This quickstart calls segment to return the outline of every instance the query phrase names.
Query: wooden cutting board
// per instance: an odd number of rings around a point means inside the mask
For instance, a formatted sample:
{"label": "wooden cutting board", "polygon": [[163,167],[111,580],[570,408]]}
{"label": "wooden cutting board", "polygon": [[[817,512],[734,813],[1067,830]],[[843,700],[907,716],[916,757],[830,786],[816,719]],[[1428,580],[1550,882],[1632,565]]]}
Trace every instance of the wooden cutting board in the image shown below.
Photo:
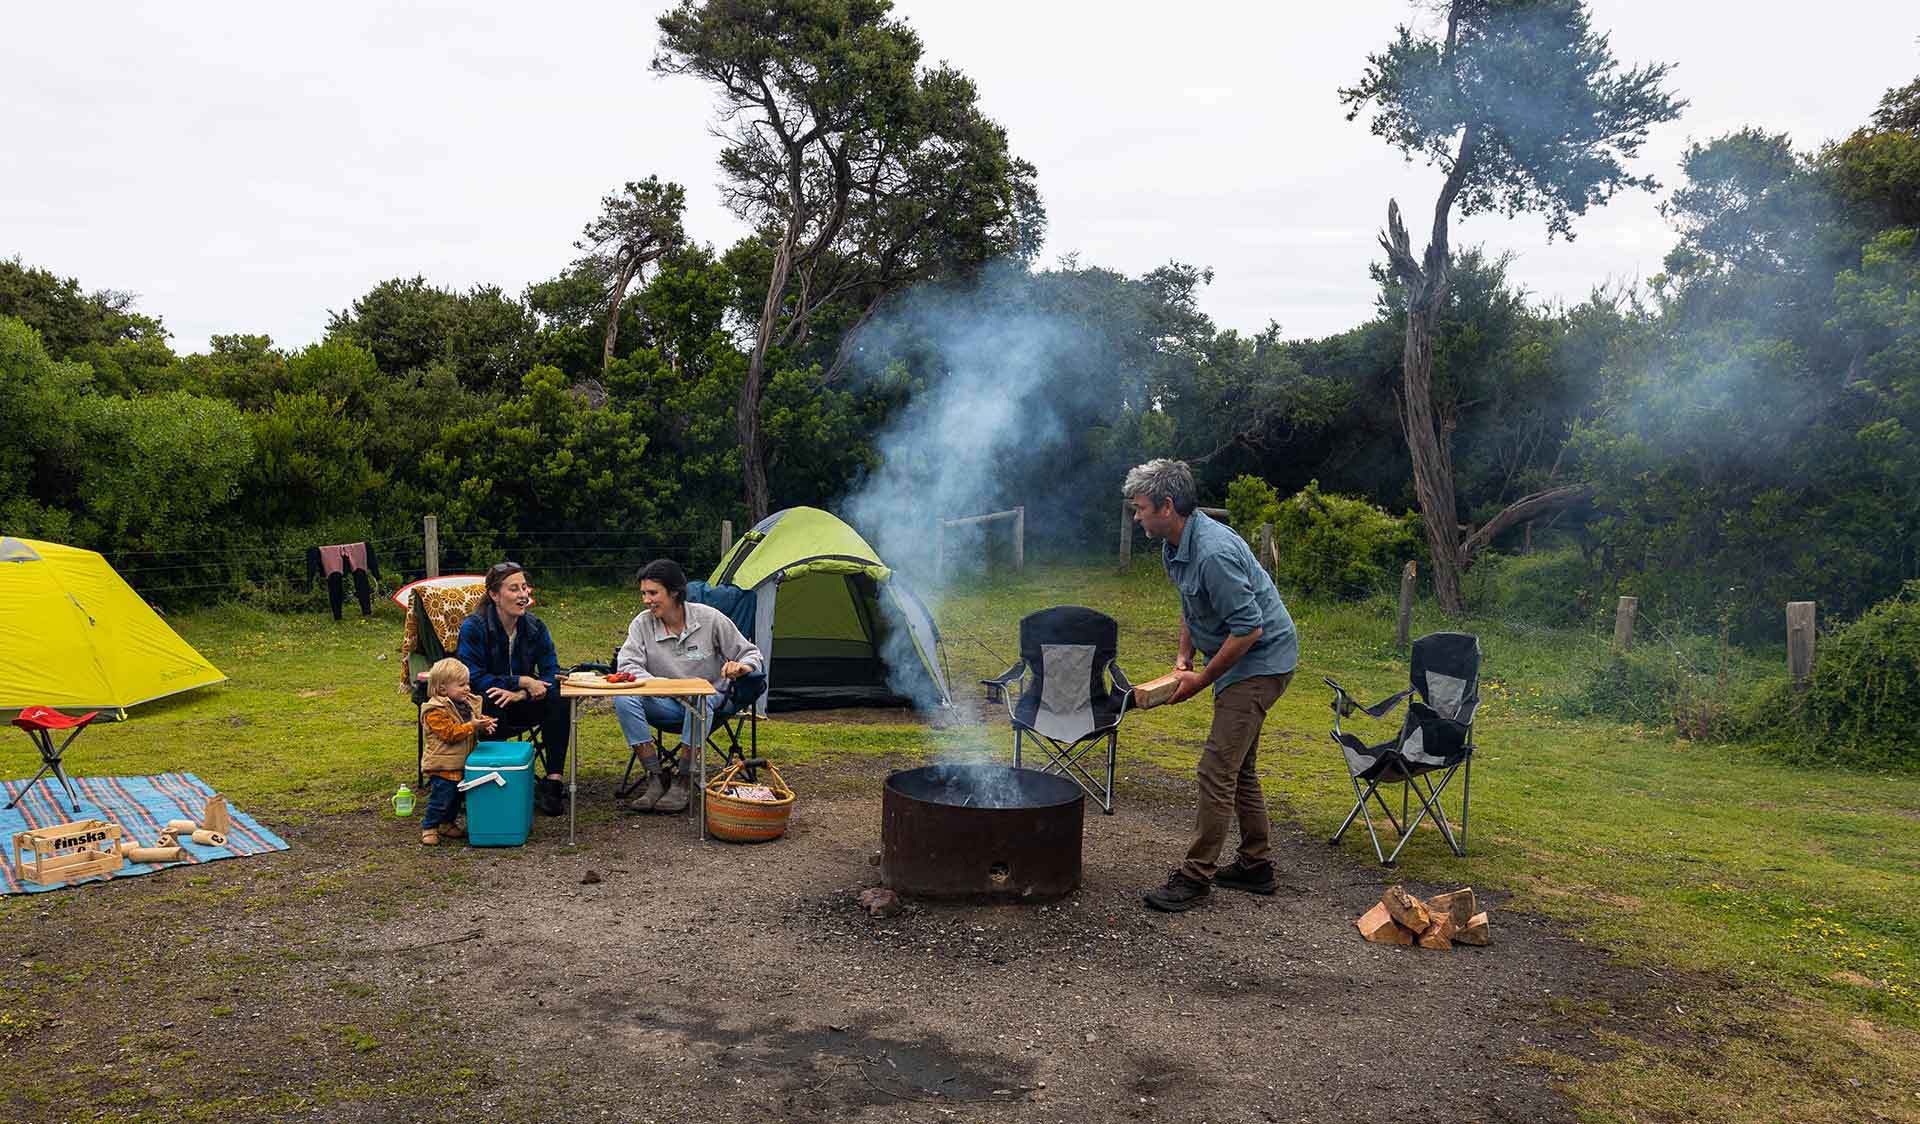
{"label": "wooden cutting board", "polygon": [[664,678],[654,678],[635,683],[614,683],[601,679],[583,681],[567,678],[562,680],[563,687],[578,690],[636,694],[669,695],[680,696],[713,693],[713,685],[706,680],[695,678],[678,679]]}

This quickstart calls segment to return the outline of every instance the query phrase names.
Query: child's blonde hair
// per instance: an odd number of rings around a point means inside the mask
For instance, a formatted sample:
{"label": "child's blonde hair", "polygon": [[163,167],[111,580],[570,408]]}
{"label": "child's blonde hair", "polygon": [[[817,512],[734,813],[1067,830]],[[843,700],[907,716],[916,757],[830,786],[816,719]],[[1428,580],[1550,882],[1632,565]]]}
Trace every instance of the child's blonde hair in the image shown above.
{"label": "child's blonde hair", "polygon": [[469,679],[469,670],[460,659],[452,657],[446,657],[434,663],[428,671],[428,688],[432,696],[443,696],[452,684]]}

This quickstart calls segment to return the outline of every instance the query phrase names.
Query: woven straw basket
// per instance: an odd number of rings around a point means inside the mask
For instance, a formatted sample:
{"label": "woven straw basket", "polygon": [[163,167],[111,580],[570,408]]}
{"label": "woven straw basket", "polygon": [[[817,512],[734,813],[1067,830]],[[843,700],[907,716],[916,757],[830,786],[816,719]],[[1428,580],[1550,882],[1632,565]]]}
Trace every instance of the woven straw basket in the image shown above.
{"label": "woven straw basket", "polygon": [[749,783],[740,778],[745,766],[737,761],[707,782],[704,802],[708,835],[725,841],[747,843],[770,841],[786,832],[795,801],[795,794],[773,766],[766,765],[759,783],[771,788],[777,797],[774,801],[749,800],[724,794],[725,786],[734,783]]}

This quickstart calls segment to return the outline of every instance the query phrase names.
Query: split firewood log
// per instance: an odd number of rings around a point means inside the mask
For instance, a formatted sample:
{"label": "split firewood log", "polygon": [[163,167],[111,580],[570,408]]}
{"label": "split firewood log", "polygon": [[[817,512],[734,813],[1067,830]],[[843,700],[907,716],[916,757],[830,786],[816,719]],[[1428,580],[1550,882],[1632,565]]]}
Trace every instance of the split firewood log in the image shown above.
{"label": "split firewood log", "polygon": [[1165,704],[1170,700],[1180,685],[1180,679],[1178,673],[1169,673],[1135,686],[1133,705],[1135,709],[1149,709]]}
{"label": "split firewood log", "polygon": [[1432,922],[1432,914],[1426,904],[1397,884],[1388,887],[1382,896],[1381,903],[1398,923],[1415,933],[1423,932]]}
{"label": "split firewood log", "polygon": [[1451,914],[1445,913],[1436,913],[1428,927],[1420,935],[1417,942],[1420,947],[1439,950],[1451,950],[1456,929]]}
{"label": "split firewood log", "polygon": [[1490,945],[1490,935],[1488,914],[1483,911],[1474,915],[1467,926],[1454,935],[1453,940],[1457,943],[1479,946]]}
{"label": "split firewood log", "polygon": [[1456,930],[1465,929],[1475,913],[1479,912],[1475,894],[1470,886],[1458,890],[1434,896],[1428,899],[1426,903],[1430,911],[1436,914],[1445,913],[1451,916]]}
{"label": "split firewood log", "polygon": [[1414,934],[1394,920],[1384,905],[1376,905],[1354,923],[1365,940],[1374,943],[1398,945],[1411,945],[1414,941]]}

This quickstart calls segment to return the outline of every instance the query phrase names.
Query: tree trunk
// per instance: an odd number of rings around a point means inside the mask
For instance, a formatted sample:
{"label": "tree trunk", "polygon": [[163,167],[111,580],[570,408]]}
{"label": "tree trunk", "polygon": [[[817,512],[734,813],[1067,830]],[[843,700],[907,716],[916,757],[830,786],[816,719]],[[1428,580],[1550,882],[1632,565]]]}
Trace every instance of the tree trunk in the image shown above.
{"label": "tree trunk", "polygon": [[638,270],[638,259],[621,264],[612,291],[611,305],[604,333],[602,370],[604,375],[611,361],[616,346],[619,316],[626,291]]}
{"label": "tree trunk", "polygon": [[1432,328],[1438,305],[1410,299],[1403,359],[1403,424],[1413,467],[1415,489],[1433,561],[1433,578],[1436,599],[1443,611],[1454,615],[1464,610],[1460,581],[1465,561],[1459,545],[1455,494],[1448,453],[1435,426],[1431,400]]}
{"label": "tree trunk", "polygon": [[737,434],[742,450],[743,489],[746,502],[755,525],[771,513],[771,501],[758,414],[767,354],[771,346],[775,322],[779,315],[799,231],[797,216],[788,225],[774,259],[767,293],[746,377],[741,389],[736,418]]}

